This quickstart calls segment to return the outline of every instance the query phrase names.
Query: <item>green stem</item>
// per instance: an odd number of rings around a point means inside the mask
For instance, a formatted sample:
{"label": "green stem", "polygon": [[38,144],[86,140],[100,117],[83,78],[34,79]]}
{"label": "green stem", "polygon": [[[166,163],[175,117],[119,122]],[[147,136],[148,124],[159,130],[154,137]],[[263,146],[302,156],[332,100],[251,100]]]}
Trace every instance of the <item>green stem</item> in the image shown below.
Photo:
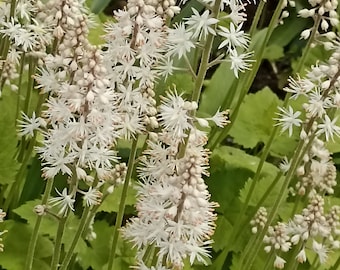
{"label": "green stem", "polygon": [[61,266],[60,270],[64,270],[68,269],[68,266],[71,261],[74,250],[83,232],[86,227],[85,226],[87,222],[86,222],[90,212],[90,207],[85,207],[84,211],[83,211],[81,219],[76,232],[73,239],[70,247],[61,265]]}
{"label": "green stem", "polygon": [[340,269],[340,255],[334,265],[329,269],[331,270],[336,270]]}
{"label": "green stem", "polygon": [[109,255],[108,268],[106,269],[111,270],[113,269],[113,264],[116,253],[116,249],[118,244],[119,230],[122,224],[123,219],[124,215],[126,200],[129,185],[134,168],[135,161],[137,149],[138,137],[133,141],[131,148],[128,164],[128,167],[122,192],[121,197],[119,208],[113,233],[113,236],[112,243]]}
{"label": "green stem", "polygon": [[[25,264],[25,270],[32,270],[34,255],[36,247],[38,236],[40,234],[38,234],[42,220],[43,216],[42,215],[38,215],[37,217],[30,240]],[[42,200],[42,204],[43,206],[47,204],[48,198],[53,186],[53,179],[48,179],[46,185]]]}
{"label": "green stem", "polygon": [[[284,173],[280,171],[276,176],[274,180],[267,189],[261,198],[258,202],[254,209],[255,209],[252,214],[250,214],[242,223],[241,220],[242,217],[245,213],[245,211],[242,212],[242,215],[240,214],[237,220],[237,221],[233,227],[237,230],[233,234],[234,238],[231,238],[230,242],[228,243],[232,243],[237,242],[239,237],[241,236],[242,232],[247,225],[255,214],[261,205],[262,206],[265,201],[271,193],[273,189],[279,182],[279,181],[283,174]],[[249,204],[250,198],[249,199],[249,200],[246,199],[247,204]]]}
{"label": "green stem", "polygon": [[31,94],[33,90],[34,84],[34,80],[33,75],[35,74],[35,70],[36,66],[35,61],[32,57],[29,57],[29,65],[28,76],[28,80],[27,91],[25,99],[24,110],[25,113],[28,114],[28,111],[30,103],[31,98]]}
{"label": "green stem", "polygon": [[[23,52],[21,56],[21,61],[20,65],[19,78],[18,88],[17,97],[17,101],[16,114],[15,121],[19,118],[20,104],[21,95],[22,85],[23,72],[25,63],[25,52]],[[16,122],[15,123],[16,125]]]}
{"label": "green stem", "polygon": [[[195,82],[194,89],[192,94],[192,98],[191,100],[196,102],[198,103],[201,93],[205,77],[208,69],[211,52],[214,39],[215,36],[212,34],[208,34],[202,54],[201,60],[199,68]],[[221,0],[216,0],[216,1],[213,8],[211,16],[214,18],[217,18],[219,13],[220,4]],[[218,26],[216,25],[213,27],[215,28]]]}
{"label": "green stem", "polygon": [[25,173],[27,169],[28,162],[30,161],[31,157],[34,147],[36,139],[36,133],[35,131],[34,137],[31,139],[25,154],[25,156],[22,162],[19,170],[16,176],[15,181],[12,185],[5,202],[4,205],[4,209],[7,211],[10,205],[14,208],[17,206],[17,203],[19,199],[20,194],[19,190],[24,178]]}
{"label": "green stem", "polygon": [[[266,263],[263,269],[266,270],[272,269],[272,265],[274,260],[275,255],[276,254],[272,251],[268,257],[266,259]],[[288,267],[287,269],[289,269]]]}
{"label": "green stem", "polygon": [[253,37],[254,35],[259,21],[265,5],[266,3],[266,1],[262,0],[260,0],[260,2],[256,10],[256,12],[251,25],[249,32],[250,37]]}
{"label": "green stem", "polygon": [[[212,34],[208,34],[204,47],[201,58],[201,60],[198,71],[197,75],[195,78],[195,82],[193,91],[191,99],[191,101],[198,103],[200,98],[203,85],[206,74],[209,68],[209,61],[211,53],[213,43],[214,39],[215,36]],[[221,0],[216,0],[216,1],[212,10],[211,16],[214,18],[218,17]],[[180,146],[177,157],[179,159],[183,157],[185,153],[185,150],[187,145],[187,141],[189,136],[187,136],[187,137],[184,144],[183,142]],[[195,110],[191,112],[191,116],[194,117],[196,113],[196,110]],[[217,25],[216,26],[215,24],[214,29],[216,29]]]}
{"label": "green stem", "polygon": [[[57,270],[59,266],[59,263],[62,245],[62,239],[64,232],[67,219],[68,215],[65,215],[67,216],[61,218],[59,221],[57,233],[54,247],[54,251],[51,264],[51,269],[53,270]],[[66,211],[69,212],[69,210]]]}
{"label": "green stem", "polygon": [[[63,215],[59,220],[58,228],[56,238],[55,240],[54,251],[51,264],[51,270],[57,270],[59,267],[60,256],[62,247],[62,240],[65,230],[65,226],[68,218],[71,212],[71,209],[67,208]],[[70,196],[74,198],[76,194],[79,182],[79,178],[78,180],[75,170],[76,166],[75,163],[72,168],[72,177],[69,185],[70,195]]]}

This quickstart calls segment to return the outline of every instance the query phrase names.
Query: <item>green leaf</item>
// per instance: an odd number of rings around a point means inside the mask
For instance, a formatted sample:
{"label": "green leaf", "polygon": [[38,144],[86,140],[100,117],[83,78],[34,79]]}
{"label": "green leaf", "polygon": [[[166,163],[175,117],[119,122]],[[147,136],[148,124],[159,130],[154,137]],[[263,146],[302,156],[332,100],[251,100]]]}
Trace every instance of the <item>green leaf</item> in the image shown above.
{"label": "green leaf", "polygon": [[[92,16],[94,19],[96,24],[95,27],[90,28],[89,30],[88,39],[92,45],[100,45],[105,43],[103,37],[105,33],[104,29],[104,25],[102,21],[100,19],[98,15]],[[101,1],[97,1],[95,2],[99,2]]]}
{"label": "green leaf", "polygon": [[[3,223],[8,231],[4,236],[4,240],[3,243],[5,247],[3,252],[0,253],[0,265],[4,268],[14,270],[19,270],[24,269],[27,251],[32,231],[30,226],[17,222],[16,222],[10,220]],[[53,252],[53,244],[48,238],[39,236],[36,249],[34,262],[33,263],[33,269],[49,270],[50,266],[44,261],[42,259],[52,256]]]}
{"label": "green leaf", "polygon": [[97,14],[98,13],[102,12],[109,4],[112,1],[110,0],[96,0],[92,2],[91,9],[92,12]]}
{"label": "green leaf", "polygon": [[228,246],[226,239],[229,239],[230,234],[232,231],[232,226],[228,220],[222,215],[218,215],[218,217],[216,223],[216,228],[215,232],[213,236],[214,244],[213,242],[213,247],[214,251],[218,251]]}
{"label": "green leaf", "polygon": [[293,15],[294,16],[288,16],[290,17],[284,19],[284,24],[278,26],[274,31],[270,39],[269,44],[276,44],[281,46],[284,47],[296,39],[300,37],[300,33],[307,28],[310,23],[309,21],[303,18],[297,18],[297,17]]}
{"label": "green leaf", "polygon": [[0,176],[0,184],[8,184],[13,182],[15,178],[17,171],[19,168],[19,164],[16,160],[15,157],[17,149],[17,141],[15,112],[16,106],[16,97],[13,92],[3,91],[2,96],[0,99],[0,106],[1,110],[0,119]]}
{"label": "green leaf", "polygon": [[[252,156],[247,154],[242,150],[227,146],[221,146],[214,151],[211,158],[211,176],[208,182],[209,188],[212,194],[212,199],[217,201],[222,206],[218,209],[225,213],[233,213],[238,214],[239,199],[238,196],[242,188],[244,193],[244,186],[249,178],[253,177],[257,169],[258,164],[260,160],[258,157]],[[260,177],[262,179],[269,179],[265,181],[268,181],[275,178],[278,168],[269,163],[265,162]],[[243,200],[243,196],[241,192],[241,199]]]}
{"label": "green leaf", "polygon": [[90,246],[85,247],[84,249],[80,249],[78,257],[79,257],[79,262],[84,269],[88,269],[90,266],[93,269],[104,269],[103,267],[107,262],[109,254],[109,247],[108,249],[110,237],[112,233],[112,228],[104,221],[100,221],[94,223],[93,229],[96,234],[96,238],[90,242]]}
{"label": "green leaf", "polygon": [[[268,174],[260,179],[256,184],[254,189],[252,193],[252,196],[249,202],[249,206],[256,206],[267,190],[268,188],[272,183],[275,178],[275,175]],[[269,208],[273,206],[274,203],[280,194],[280,190],[284,179],[285,178],[281,177],[278,182],[270,192],[267,197],[265,201],[263,202],[262,206]],[[240,195],[240,200],[244,203],[246,199],[247,195],[250,191],[250,188],[253,182],[253,179],[249,179],[243,189],[241,190]],[[284,197],[288,197],[288,192],[286,189]]]}
{"label": "green leaf", "polygon": [[[248,94],[245,98],[240,108],[238,116],[228,134],[234,138],[234,142],[243,146],[246,148],[254,148],[259,142],[267,143],[274,127],[275,121],[272,119],[276,116],[277,108],[282,103],[274,93],[267,87],[262,90],[254,94]],[[288,155],[290,153],[294,150],[298,138],[294,136],[290,138],[285,134],[278,134],[272,145],[271,150],[272,154],[280,156]]]}
{"label": "green leaf", "polygon": [[276,95],[272,93],[273,92],[267,87],[255,94],[250,94],[246,96],[243,103],[240,108],[238,116],[234,123],[234,124],[230,131],[230,135],[234,138],[235,142],[242,145],[246,148],[254,148],[258,142],[265,142],[267,141],[275,123],[273,119],[274,114],[277,110],[277,108],[280,102]]}
{"label": "green leaf", "polygon": [[[114,189],[113,193],[108,196],[102,203],[98,210],[98,211],[111,212],[118,212],[123,186],[124,185],[120,185],[120,186]],[[126,204],[127,206],[131,206],[135,204],[136,200],[136,195],[137,193],[133,186],[130,186],[127,193]]]}
{"label": "green leaf", "polygon": [[23,204],[27,201],[33,200],[40,197],[43,192],[45,184],[45,180],[41,177],[41,163],[37,156],[35,156],[32,161],[32,163],[29,167],[28,171],[23,190],[21,194],[21,196],[19,204]]}
{"label": "green leaf", "polygon": [[284,51],[282,46],[274,44],[272,44],[267,47],[264,53],[263,59],[268,59],[269,61],[273,61],[278,59],[284,56]]}
{"label": "green leaf", "polygon": [[218,109],[222,104],[223,101],[227,95],[229,91],[233,90],[231,86],[236,79],[234,75],[232,70],[230,70],[230,63],[224,62],[216,69],[211,79],[206,83],[206,87],[203,92],[201,98],[199,110],[201,114],[214,115]]}

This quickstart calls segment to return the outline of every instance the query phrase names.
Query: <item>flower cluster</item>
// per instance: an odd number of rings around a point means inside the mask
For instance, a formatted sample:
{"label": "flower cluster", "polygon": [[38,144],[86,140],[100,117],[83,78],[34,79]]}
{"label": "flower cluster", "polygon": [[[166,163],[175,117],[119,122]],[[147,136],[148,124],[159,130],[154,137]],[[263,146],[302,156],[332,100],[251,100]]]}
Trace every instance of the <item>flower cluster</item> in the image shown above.
{"label": "flower cluster", "polygon": [[318,194],[310,198],[308,206],[302,210],[302,214],[296,214],[292,220],[286,224],[287,223],[280,223],[273,227],[269,227],[268,232],[264,239],[265,247],[265,251],[268,252],[274,250],[276,258],[274,265],[276,268],[283,269],[286,262],[281,256],[279,252],[286,252],[292,248],[292,246],[299,246],[299,250],[296,259],[299,263],[306,262],[306,249],[313,250],[317,255],[321,264],[325,263],[328,257],[328,253],[332,250],[340,248],[340,243],[337,239],[340,232],[340,215],[340,206],[332,206],[328,214],[325,213],[324,208],[324,198]]}
{"label": "flower cluster", "polygon": [[208,160],[209,154],[207,150],[203,148],[207,141],[207,136],[193,125],[195,118],[190,113],[198,107],[195,103],[186,101],[175,93],[169,93],[159,108],[159,116],[160,126],[164,128],[158,133],[152,133],[148,142],[148,146],[141,158],[141,164],[138,170],[141,181],[138,190],[138,201],[136,207],[139,214],[123,229],[124,237],[132,241],[138,250],[139,265],[143,265],[142,259],[150,245],[156,245],[158,252],[156,266],[162,266],[166,261],[166,266],[176,269],[180,269],[184,266],[183,259],[188,257],[191,263],[198,261],[204,263],[209,255],[207,250],[211,243],[211,236],[215,228],[214,221],[216,217],[213,211],[217,204],[209,201],[210,196],[203,179],[203,175],[208,175]]}
{"label": "flower cluster", "polygon": [[324,193],[331,194],[335,193],[333,188],[337,185],[336,178],[336,169],[331,159],[330,153],[325,147],[324,142],[317,138],[313,140],[312,145],[308,153],[306,153],[303,159],[303,164],[297,168],[297,173],[299,177],[299,180],[296,185],[296,189],[299,195],[304,195],[308,191],[310,194],[315,193],[322,194]]}
{"label": "flower cluster", "polygon": [[13,14],[10,16],[11,4],[3,0],[0,4],[0,32],[1,40],[8,43],[7,50],[2,51],[0,66],[1,68],[0,76],[1,88],[5,84],[9,85],[13,91],[18,90],[18,87],[14,80],[21,76],[19,73],[18,66],[25,63],[22,59],[29,57],[39,58],[45,55],[46,48],[51,44],[53,38],[52,33],[53,23],[49,20],[44,19],[46,13],[50,11],[48,5],[43,4],[41,1],[17,0],[16,3]]}
{"label": "flower cluster", "polygon": [[308,39],[310,35],[314,28],[315,28],[317,35],[320,35],[319,30],[319,26],[324,36],[331,38],[335,35],[331,32],[326,32],[333,26],[338,25],[339,21],[337,12],[338,0],[328,0],[324,1],[320,0],[309,0],[311,7],[310,9],[304,8],[298,12],[301,17],[306,18],[310,17],[314,19],[316,23],[314,26],[305,30],[301,34],[301,39]]}
{"label": "flower cluster", "polygon": [[[119,136],[119,124],[121,120],[120,116],[113,106],[117,101],[114,91],[110,86],[110,82],[107,78],[107,71],[104,65],[102,52],[88,42],[88,19],[85,9],[79,1],[71,0],[53,1],[54,17],[56,26],[54,31],[55,43],[54,53],[45,56],[39,72],[35,77],[38,84],[37,88],[43,93],[48,93],[49,97],[41,117],[26,121],[27,126],[22,122],[21,129],[22,134],[32,134],[33,125],[37,129],[40,122],[45,124],[39,127],[43,136],[42,145],[35,148],[43,160],[43,176],[47,179],[52,179],[59,173],[68,175],[70,187],[57,192],[58,196],[50,200],[51,206],[59,206],[59,215],[65,215],[68,210],[74,210],[73,206],[77,192],[83,195],[84,205],[91,206],[100,203],[102,195],[100,189],[104,182],[112,178],[112,174],[116,173],[113,163],[117,162],[118,158],[112,148]],[[85,191],[80,189],[77,184],[81,179],[90,187]]]}
{"label": "flower cluster", "polygon": [[[337,119],[334,115],[339,106],[340,77],[339,60],[340,47],[338,41],[333,41],[331,46],[334,51],[327,62],[314,65],[304,78],[298,77],[296,79],[290,78],[288,86],[284,88],[289,94],[290,99],[302,99],[304,112],[296,111],[290,106],[286,109],[280,108],[279,118],[275,118],[281,127],[282,132],[288,130],[290,137],[293,133],[295,127],[301,127],[300,136],[303,154],[298,159],[286,160],[282,167],[284,173],[294,168],[297,179],[295,185],[296,193],[309,199],[307,207],[302,210],[301,214],[295,214],[291,221],[287,223],[282,222],[273,227],[269,227],[267,236],[263,239],[266,244],[265,251],[275,250],[276,259],[274,265],[278,268],[283,268],[285,263],[279,252],[287,252],[295,245],[299,245],[299,252],[295,259],[300,263],[307,261],[305,248],[313,250],[318,256],[321,264],[325,263],[330,250],[339,248],[339,243],[336,239],[339,233],[339,206],[333,206],[327,215],[324,210],[324,194],[333,194],[336,183],[336,170],[329,151],[324,143],[340,136],[340,128],[337,124]],[[328,7],[332,8],[335,4],[330,1],[325,1]],[[293,161],[298,162],[292,166]],[[327,10],[330,14],[332,10]]]}

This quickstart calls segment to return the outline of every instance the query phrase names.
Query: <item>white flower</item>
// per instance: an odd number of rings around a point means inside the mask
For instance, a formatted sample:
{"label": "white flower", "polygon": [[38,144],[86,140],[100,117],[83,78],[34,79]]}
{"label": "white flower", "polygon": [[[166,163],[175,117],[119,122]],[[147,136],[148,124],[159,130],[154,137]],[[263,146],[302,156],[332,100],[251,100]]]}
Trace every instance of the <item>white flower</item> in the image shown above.
{"label": "white flower", "polygon": [[197,36],[200,40],[203,36],[203,40],[209,33],[216,36],[216,34],[215,30],[210,26],[217,24],[219,20],[215,18],[209,17],[209,10],[205,10],[203,14],[201,16],[199,13],[195,8],[192,8],[193,13],[194,13],[191,17],[187,19],[186,24],[190,27],[187,29],[194,31],[192,36],[194,37],[192,38],[197,38]]}
{"label": "white flower", "polygon": [[169,76],[173,75],[174,70],[178,70],[178,68],[174,67],[173,63],[173,59],[172,59],[168,57],[166,58],[161,60],[161,62],[156,66],[157,74],[159,77],[163,77],[165,81],[168,77]]}
{"label": "white flower", "polygon": [[283,90],[292,94],[291,98],[293,99],[297,99],[300,96],[307,96],[307,92],[308,94],[315,86],[315,84],[309,80],[307,79],[302,79],[298,76],[297,80],[291,77],[288,79],[289,85],[289,86],[284,88]]}
{"label": "white flower", "polygon": [[284,259],[276,255],[274,263],[274,267],[279,269],[283,269],[284,267],[284,265],[286,262]]}
{"label": "white flower", "polygon": [[68,195],[67,188],[64,188],[61,194],[57,189],[55,189],[59,197],[55,197],[50,199],[49,202],[52,206],[58,206],[60,209],[58,213],[58,215],[66,215],[68,209],[74,211],[74,206],[75,199],[73,199],[71,195]]}
{"label": "white flower", "polygon": [[320,263],[323,264],[325,263],[328,257],[327,252],[328,254],[328,250],[323,244],[316,242],[318,241],[313,240],[313,248],[314,252],[316,252],[319,257]]}
{"label": "white flower", "polygon": [[286,158],[288,157],[284,157],[279,166],[280,170],[285,173],[286,171],[287,173],[289,169],[291,164],[290,165],[290,161]]}
{"label": "white flower", "polygon": [[160,107],[160,117],[161,125],[175,137],[182,138],[186,136],[184,132],[193,126],[190,123],[191,118],[188,113],[190,106],[188,106],[188,102],[184,101],[182,97],[175,92],[169,92],[166,97],[163,97],[162,104]]}
{"label": "white flower", "polygon": [[309,103],[304,105],[305,109],[310,115],[310,116],[314,116],[323,117],[321,116],[325,114],[325,109],[329,108],[332,106],[332,102],[330,98],[331,97],[325,97],[324,98],[319,89],[318,89],[310,93],[309,94]]}
{"label": "white flower", "polygon": [[216,126],[223,128],[225,126],[230,123],[229,118],[229,110],[221,111],[218,110],[213,117],[209,118],[206,119],[214,122]]}
{"label": "white flower", "polygon": [[91,186],[87,192],[82,191],[78,191],[83,194],[84,194],[83,199],[87,206],[89,207],[93,205],[97,205],[101,203],[102,193],[96,189],[93,189]]}
{"label": "white flower", "polygon": [[250,69],[252,64],[248,63],[253,61],[248,59],[249,58],[252,56],[252,52],[245,53],[241,54],[238,54],[236,50],[231,50],[229,55],[231,63],[231,68],[229,69],[233,70],[235,77],[238,78],[238,72],[245,72],[245,71]]}
{"label": "white flower", "polygon": [[288,128],[289,136],[292,136],[293,131],[293,127],[295,126],[299,127],[301,125],[302,121],[302,120],[297,117],[299,117],[301,113],[300,111],[294,112],[291,106],[289,106],[287,110],[283,108],[279,108],[279,111],[280,109],[281,113],[276,113],[281,117],[279,118],[275,118],[273,119],[278,121],[280,122],[275,125],[280,125],[281,127],[281,132],[283,132],[287,130]]}
{"label": "white flower", "polygon": [[189,31],[185,29],[185,25],[182,23],[178,25],[177,26],[176,24],[174,29],[169,29],[168,42],[169,40],[168,51],[168,56],[177,55],[179,59],[180,58],[187,53],[190,52],[191,49],[195,47],[195,46],[191,39],[192,33]]}
{"label": "white flower", "polygon": [[221,26],[219,26],[220,31],[217,31],[219,35],[225,38],[225,40],[221,42],[221,43],[218,48],[219,49],[226,46],[228,51],[231,51],[236,49],[236,47],[241,47],[245,49],[248,47],[249,41],[249,37],[245,32],[241,30],[243,25],[242,23],[237,26],[237,29],[233,23],[230,23],[230,25],[229,29],[225,27]]}
{"label": "white flower", "polygon": [[319,130],[315,133],[318,135],[323,134],[325,134],[326,140],[327,141],[329,141],[329,139],[333,139],[331,140],[334,141],[333,137],[335,133],[336,136],[340,136],[340,127],[336,125],[337,119],[337,117],[332,120],[327,116],[329,115],[325,115],[325,117],[323,123],[317,126]]}
{"label": "white flower", "polygon": [[42,124],[43,122],[43,121],[40,117],[36,117],[36,115],[34,111],[33,110],[32,116],[31,118],[27,116],[24,112],[21,112],[23,119],[24,120],[18,120],[19,125],[18,126],[20,129],[18,133],[21,136],[29,135],[27,136],[32,137],[34,136],[34,131],[38,130]]}

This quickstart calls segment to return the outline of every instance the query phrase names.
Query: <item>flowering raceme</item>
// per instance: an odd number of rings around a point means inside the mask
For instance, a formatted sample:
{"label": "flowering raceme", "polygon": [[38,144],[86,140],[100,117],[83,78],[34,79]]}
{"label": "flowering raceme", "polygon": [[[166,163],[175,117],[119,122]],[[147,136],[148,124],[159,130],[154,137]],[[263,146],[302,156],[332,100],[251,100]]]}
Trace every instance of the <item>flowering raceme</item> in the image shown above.
{"label": "flowering raceme", "polygon": [[[209,256],[208,249],[212,242],[210,238],[215,228],[214,221],[216,217],[213,211],[217,204],[209,201],[210,196],[202,176],[207,174],[209,153],[203,147],[207,141],[206,135],[190,124],[190,110],[196,110],[191,104],[172,92],[160,108],[160,125],[164,127],[163,131],[152,136],[148,142],[148,147],[141,159],[141,164],[138,170],[141,182],[138,188],[138,201],[136,207],[139,215],[130,221],[123,231],[124,237],[130,240],[137,248],[138,257],[142,266],[142,259],[150,245],[155,245],[158,249],[156,266],[160,266],[165,262],[168,267],[179,269],[183,268],[183,260],[188,257],[192,265],[196,260],[204,264]],[[179,150],[183,145],[184,134],[188,134],[184,156],[179,158]],[[171,118],[171,113],[164,115],[164,113],[173,110],[174,104],[183,106],[177,108],[176,120]],[[185,132],[190,126],[190,132]]]}

